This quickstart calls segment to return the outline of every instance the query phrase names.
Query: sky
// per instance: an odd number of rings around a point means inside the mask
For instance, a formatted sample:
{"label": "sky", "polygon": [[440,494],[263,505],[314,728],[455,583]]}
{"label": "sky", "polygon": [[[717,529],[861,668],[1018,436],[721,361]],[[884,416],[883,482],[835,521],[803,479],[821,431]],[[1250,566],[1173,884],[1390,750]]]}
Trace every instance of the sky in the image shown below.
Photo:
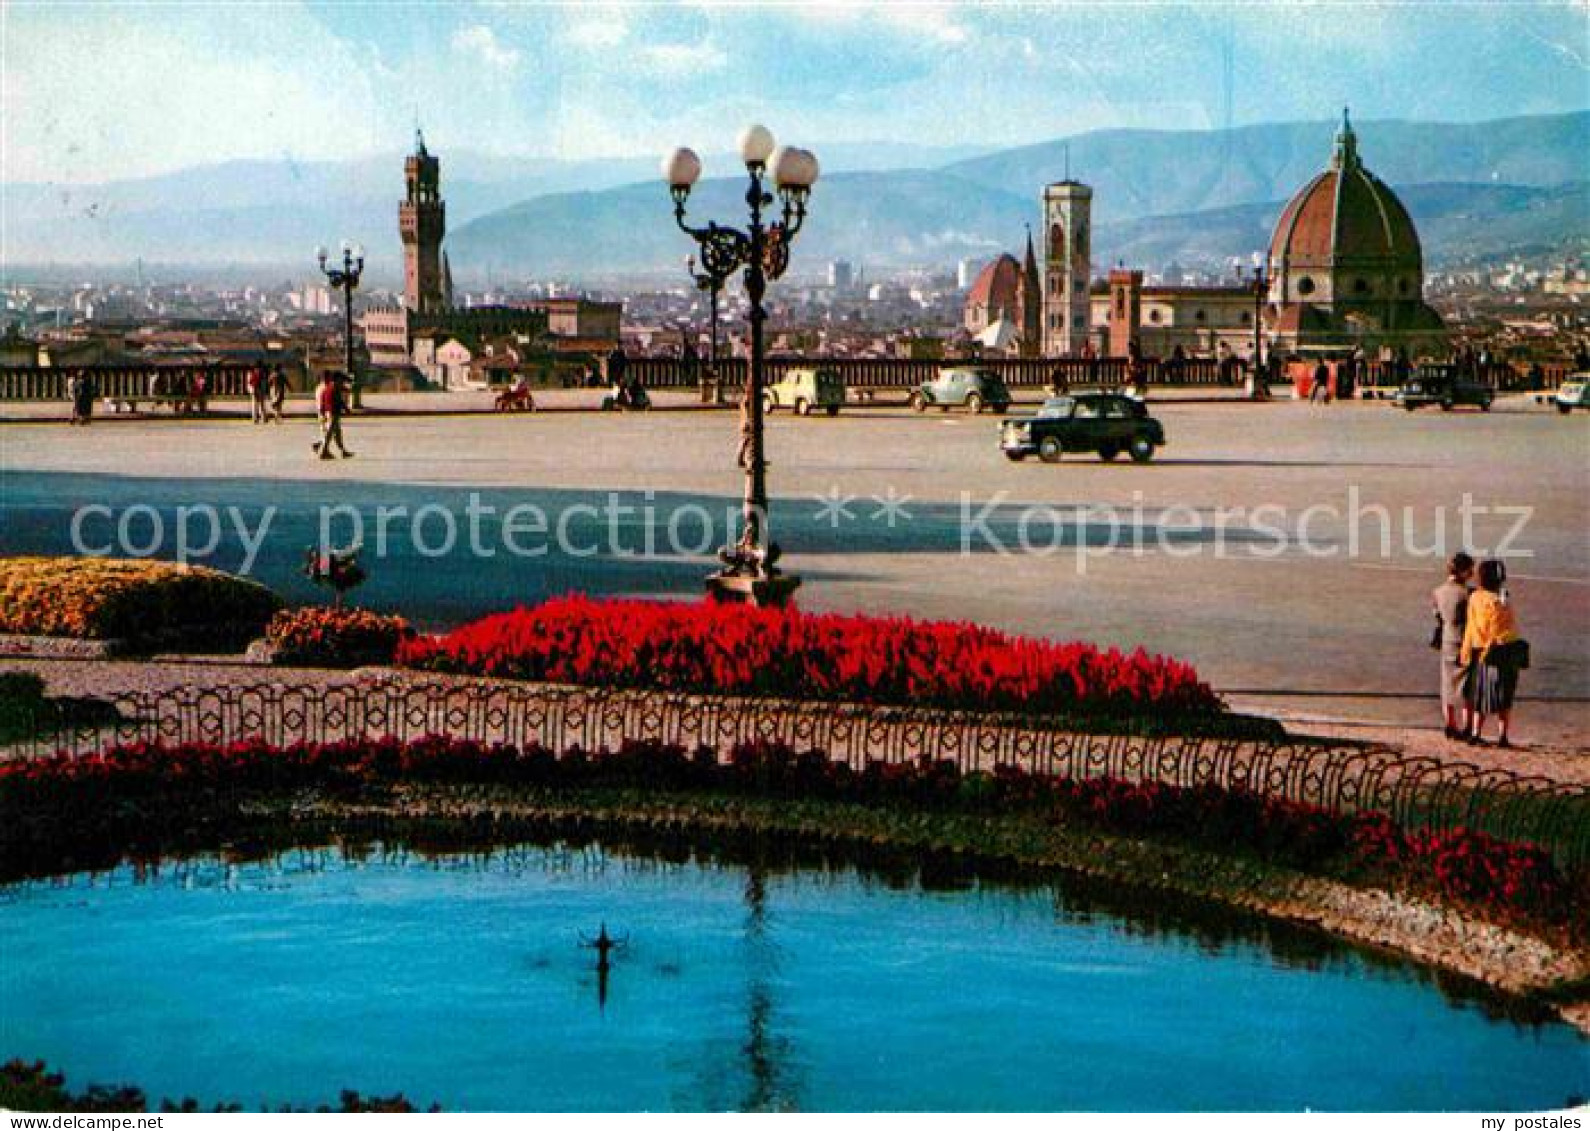
{"label": "sky", "polygon": [[0,181],[86,182],[151,175],[197,164],[241,158],[320,160],[387,154],[407,147],[417,120],[447,150],[572,159],[659,153],[680,143],[716,153],[731,148],[739,126],[757,119],[795,143],[902,141],[932,145],[1016,145],[1107,127],[1187,128],[1335,117],[1348,104],[1356,117],[1461,121],[1590,108],[1590,0],[1372,0],[1234,0],[1230,2],[878,3],[532,3],[513,0],[233,0],[229,2],[0,0]]}

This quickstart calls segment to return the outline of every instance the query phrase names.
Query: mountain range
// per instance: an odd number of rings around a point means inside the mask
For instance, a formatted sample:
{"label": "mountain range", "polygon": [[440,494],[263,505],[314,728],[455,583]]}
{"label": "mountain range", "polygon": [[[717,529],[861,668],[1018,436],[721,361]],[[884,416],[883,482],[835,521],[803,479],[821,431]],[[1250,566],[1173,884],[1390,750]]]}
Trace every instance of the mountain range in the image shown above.
{"label": "mountain range", "polygon": [[[1095,262],[1206,264],[1263,247],[1281,203],[1327,163],[1337,122],[1255,125],[1223,131],[1102,130],[1035,145],[985,152],[907,145],[816,146],[826,163],[796,255],[797,268],[843,257],[868,266],[938,265],[1020,247],[1026,225],[1037,221],[1040,188],[1069,172],[1094,187]],[[8,264],[132,262],[277,265],[301,274],[312,246],[347,236],[367,245],[374,280],[397,277],[396,205],[402,190],[400,154],[338,163],[234,162],[94,186],[7,185],[1,206]],[[1428,261],[1583,247],[1590,237],[1585,154],[1590,151],[1590,111],[1459,124],[1395,121],[1357,123],[1360,151],[1368,167],[1399,190],[1419,226]],[[672,269],[693,246],[671,223],[671,204],[649,158],[569,162],[452,153],[432,142],[442,162],[450,229],[447,246],[456,277],[597,277]],[[743,214],[742,180],[704,180],[690,199],[691,217],[732,221]],[[709,172],[735,167],[731,157],[712,155],[705,161]]]}

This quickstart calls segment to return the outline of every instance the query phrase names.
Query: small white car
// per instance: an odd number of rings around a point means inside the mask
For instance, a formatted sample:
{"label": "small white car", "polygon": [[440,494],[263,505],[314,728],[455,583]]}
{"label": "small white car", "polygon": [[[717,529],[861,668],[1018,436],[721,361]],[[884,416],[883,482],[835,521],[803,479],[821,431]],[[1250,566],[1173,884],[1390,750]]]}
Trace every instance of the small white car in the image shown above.
{"label": "small white car", "polygon": [[1576,408],[1590,410],[1590,373],[1575,373],[1561,384],[1552,399],[1559,412],[1566,415]]}

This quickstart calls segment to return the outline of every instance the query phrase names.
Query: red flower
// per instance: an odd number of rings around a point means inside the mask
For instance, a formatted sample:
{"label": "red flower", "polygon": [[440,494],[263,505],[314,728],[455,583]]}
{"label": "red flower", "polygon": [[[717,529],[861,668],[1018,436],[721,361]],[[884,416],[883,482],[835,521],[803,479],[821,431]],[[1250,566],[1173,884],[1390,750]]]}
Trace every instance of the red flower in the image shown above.
{"label": "red flower", "polygon": [[398,649],[398,663],[413,667],[553,682],[653,688],[712,694],[761,696],[1077,716],[1210,716],[1224,711],[1222,702],[1189,665],[1159,656],[1015,637],[978,625],[725,606],[628,600],[596,601],[572,595],[478,620],[438,639],[410,639]]}

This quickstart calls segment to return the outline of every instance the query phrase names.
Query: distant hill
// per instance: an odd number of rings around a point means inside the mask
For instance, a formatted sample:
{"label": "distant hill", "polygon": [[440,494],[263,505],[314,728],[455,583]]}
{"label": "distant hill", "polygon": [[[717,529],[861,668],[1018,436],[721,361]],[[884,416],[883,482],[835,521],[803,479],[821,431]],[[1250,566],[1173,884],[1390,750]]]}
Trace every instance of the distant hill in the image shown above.
{"label": "distant hill", "polygon": [[[1336,121],[1261,125],[1222,131],[1107,130],[1000,152],[948,165],[946,173],[997,190],[1024,189],[1035,199],[1044,184],[1061,179],[1068,160],[1072,176],[1094,187],[1094,215],[1099,222],[1202,211],[1239,204],[1284,200],[1328,162],[1337,125]],[[1544,188],[1584,179],[1590,144],[1590,111],[1459,124],[1393,121],[1355,122],[1361,156],[1371,169],[1390,184],[1485,183]]]}
{"label": "distant hill", "polygon": [[[1095,188],[1095,262],[1200,263],[1246,254],[1263,245],[1280,203],[1327,164],[1336,122],[1322,121],[1191,132],[1107,130],[989,154],[909,145],[815,145],[826,165],[796,261],[809,269],[833,257],[873,266],[932,265],[1019,248],[1026,224],[1036,222],[1041,188],[1070,170]],[[401,191],[401,154],[341,163],[237,162],[97,186],[9,185],[4,200],[6,263],[116,263],[249,264],[305,271],[312,246],[347,236],[367,245],[373,282],[396,280],[400,263],[395,214]],[[447,246],[457,278],[466,284],[485,275],[582,277],[673,269],[692,246],[672,225],[670,204],[650,158],[572,162],[506,159],[440,148],[450,231]],[[1420,226],[1429,260],[1557,246],[1590,234],[1583,184],[1590,143],[1590,112],[1465,123],[1357,122],[1365,163],[1401,191]],[[695,217],[728,220],[743,215],[738,182],[708,179],[691,200]],[[708,156],[708,176],[735,168],[729,156]]]}
{"label": "distant hill", "polygon": [[[1026,224],[1036,219],[1031,199],[977,185],[938,171],[838,175],[824,179],[796,248],[797,264],[808,272],[830,259],[846,257],[872,266],[950,264],[964,257],[989,258],[1003,250],[1020,255]],[[668,223],[669,207],[661,186],[639,184],[599,193],[540,197],[467,224],[448,241],[453,262],[500,273],[532,262],[545,272],[571,275],[639,271],[679,262],[695,246]],[[1483,184],[1404,185],[1397,189],[1419,228],[1427,264],[1586,247],[1590,240],[1590,183],[1581,181],[1547,188]],[[1212,267],[1265,248],[1284,199],[1097,224],[1094,235],[1094,263],[1099,269],[1118,260],[1137,265]],[[740,182],[712,181],[701,184],[690,200],[695,222],[738,215]]]}
{"label": "distant hill", "polygon": [[[303,266],[315,245],[349,239],[363,243],[372,254],[372,269],[397,275],[401,267],[396,230],[397,206],[403,194],[403,153],[394,153],[342,162],[301,162],[293,159],[233,161],[191,168],[158,176],[88,185],[7,183],[0,204],[8,263],[130,263],[139,258],[163,263]],[[657,179],[656,157],[569,161],[504,157],[438,147],[450,228],[455,230],[474,218],[543,194],[598,190]],[[825,149],[826,166],[832,169],[890,169],[942,164],[983,151],[981,147],[881,142],[846,144]],[[703,155],[708,170],[733,168],[729,155]]]}
{"label": "distant hill", "polygon": [[[1584,253],[1590,245],[1590,182],[1580,181],[1548,188],[1481,184],[1428,184],[1399,186],[1398,193],[1414,218],[1428,264],[1560,251]],[[1284,201],[1277,201],[1100,224],[1095,231],[1096,263],[1107,264],[1119,260],[1135,264],[1211,266],[1265,247]]]}
{"label": "distant hill", "polygon": [[[893,171],[824,176],[796,250],[808,264],[844,257],[869,264],[949,263],[964,255],[994,254],[1022,232],[1032,206],[1026,197],[980,186],[934,171]],[[663,267],[680,263],[696,246],[675,227],[668,192],[659,181],[592,193],[541,196],[467,224],[448,242],[453,262],[501,271],[533,262],[543,272],[585,274]],[[727,221],[744,214],[744,181],[723,179],[701,182],[691,197],[687,219],[702,226],[709,220]]]}

